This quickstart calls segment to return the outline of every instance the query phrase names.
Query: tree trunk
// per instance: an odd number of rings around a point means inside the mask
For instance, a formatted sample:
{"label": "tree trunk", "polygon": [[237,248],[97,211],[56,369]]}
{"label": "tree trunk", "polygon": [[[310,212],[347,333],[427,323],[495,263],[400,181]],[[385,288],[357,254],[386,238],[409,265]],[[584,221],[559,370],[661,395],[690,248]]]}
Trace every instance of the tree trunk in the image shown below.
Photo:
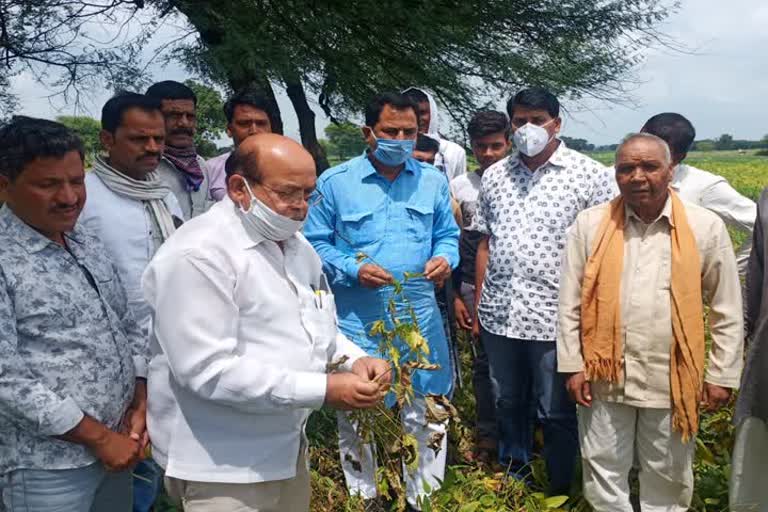
{"label": "tree trunk", "polygon": [[[268,77],[262,71],[245,66],[239,66],[231,69],[225,69],[226,80],[231,89],[236,92],[246,88],[251,88],[258,91],[266,97],[274,113],[272,128],[274,133],[283,134],[283,126],[281,114],[273,88]],[[198,2],[190,1],[172,0],[169,4],[186,16],[188,20],[196,29],[202,42],[209,48],[213,48],[222,43],[225,35],[225,28],[218,22],[219,16],[213,16],[209,10],[201,7]]]}
{"label": "tree trunk", "polygon": [[297,76],[291,76],[284,79],[287,94],[291,101],[297,116],[300,131],[301,141],[304,146],[314,158],[316,165],[316,172],[318,176],[325,170],[330,167],[325,150],[318,142],[315,123],[315,113],[310,108],[302,82]]}

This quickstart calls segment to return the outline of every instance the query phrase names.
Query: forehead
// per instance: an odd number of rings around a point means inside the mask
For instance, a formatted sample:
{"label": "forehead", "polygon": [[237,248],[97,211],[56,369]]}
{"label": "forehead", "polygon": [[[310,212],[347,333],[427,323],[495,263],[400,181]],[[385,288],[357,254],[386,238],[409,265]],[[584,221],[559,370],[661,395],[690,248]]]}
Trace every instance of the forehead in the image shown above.
{"label": "forehead", "polygon": [[193,99],[163,99],[161,103],[163,113],[171,113],[175,112],[184,113],[195,112],[195,105]]}
{"label": "forehead", "polygon": [[385,127],[383,126],[405,128],[417,126],[417,120],[416,113],[410,108],[394,108],[390,105],[385,105],[382,110],[377,124],[376,126]]}
{"label": "forehead", "polygon": [[245,104],[239,104],[234,107],[233,116],[234,119],[257,119],[255,118],[264,119],[269,119],[267,113],[263,110],[254,106]]}
{"label": "forehead", "polygon": [[165,131],[164,122],[162,112],[154,110],[147,110],[139,108],[132,108],[123,112],[122,118],[117,130],[124,130],[133,131],[137,130],[158,131]]}
{"label": "forehead", "polygon": [[654,141],[643,139],[635,139],[626,143],[621,147],[616,156],[617,163],[621,162],[625,163],[630,162],[663,162],[666,156],[666,152],[662,146]]}
{"label": "forehead", "polygon": [[84,175],[84,163],[78,151],[73,150],[60,157],[41,157],[33,160],[25,165],[16,182],[31,181],[35,181],[49,179],[67,179],[76,178]]}
{"label": "forehead", "polygon": [[500,143],[504,144],[508,141],[506,131],[498,131],[500,132],[493,133],[474,139],[470,142],[475,145],[487,145]]}
{"label": "forehead", "polygon": [[513,107],[512,116],[514,118],[535,118],[552,119],[552,117],[546,109],[534,108],[522,105],[516,105]]}

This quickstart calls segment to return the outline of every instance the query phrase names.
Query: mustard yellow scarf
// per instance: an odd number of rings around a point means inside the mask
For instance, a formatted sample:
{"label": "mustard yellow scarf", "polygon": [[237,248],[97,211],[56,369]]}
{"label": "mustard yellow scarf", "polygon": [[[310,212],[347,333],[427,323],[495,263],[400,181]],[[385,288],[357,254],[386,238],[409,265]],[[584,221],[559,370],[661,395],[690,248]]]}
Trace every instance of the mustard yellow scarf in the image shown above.
{"label": "mustard yellow scarf", "polygon": [[[670,361],[670,378],[673,429],[681,433],[684,440],[688,440],[698,430],[698,410],[704,371],[705,345],[699,252],[682,203],[676,193],[670,190],[672,212],[671,221],[671,297],[673,338]],[[611,201],[609,210],[598,229],[594,248],[586,265],[582,286],[581,309],[581,340],[587,381],[617,382],[622,375],[622,354],[623,346],[621,322],[621,280],[623,268],[625,205],[622,196]]]}

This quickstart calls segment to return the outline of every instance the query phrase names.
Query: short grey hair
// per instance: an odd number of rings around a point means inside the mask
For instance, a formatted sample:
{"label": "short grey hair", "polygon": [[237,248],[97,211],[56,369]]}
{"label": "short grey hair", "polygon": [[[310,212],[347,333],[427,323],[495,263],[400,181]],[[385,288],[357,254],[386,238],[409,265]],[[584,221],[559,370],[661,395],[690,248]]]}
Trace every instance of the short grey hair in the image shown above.
{"label": "short grey hair", "polygon": [[663,149],[665,164],[671,165],[672,159],[670,148],[666,141],[655,135],[644,132],[630,134],[630,135],[625,138],[617,148],[615,154],[614,161],[616,161],[621,150],[628,144],[636,140],[644,140],[651,141],[657,144]]}

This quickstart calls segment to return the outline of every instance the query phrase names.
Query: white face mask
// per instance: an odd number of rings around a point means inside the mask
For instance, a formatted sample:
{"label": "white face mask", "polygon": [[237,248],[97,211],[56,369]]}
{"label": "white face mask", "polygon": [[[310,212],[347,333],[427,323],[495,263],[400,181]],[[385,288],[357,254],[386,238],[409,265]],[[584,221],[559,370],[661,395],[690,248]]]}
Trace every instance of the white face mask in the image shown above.
{"label": "white face mask", "polygon": [[239,210],[243,213],[243,218],[245,222],[247,231],[253,230],[255,233],[268,240],[278,242],[286,240],[302,229],[305,219],[300,221],[281,215],[274,211],[256,197],[253,193],[247,181],[243,180],[251,198],[250,203],[250,208],[246,211],[239,206]]}
{"label": "white face mask", "polygon": [[544,125],[540,126],[528,123],[517,129],[513,135],[513,140],[516,147],[520,152],[529,157],[534,157],[543,151],[554,136],[550,137],[548,132],[544,127],[553,122],[554,119]]}

